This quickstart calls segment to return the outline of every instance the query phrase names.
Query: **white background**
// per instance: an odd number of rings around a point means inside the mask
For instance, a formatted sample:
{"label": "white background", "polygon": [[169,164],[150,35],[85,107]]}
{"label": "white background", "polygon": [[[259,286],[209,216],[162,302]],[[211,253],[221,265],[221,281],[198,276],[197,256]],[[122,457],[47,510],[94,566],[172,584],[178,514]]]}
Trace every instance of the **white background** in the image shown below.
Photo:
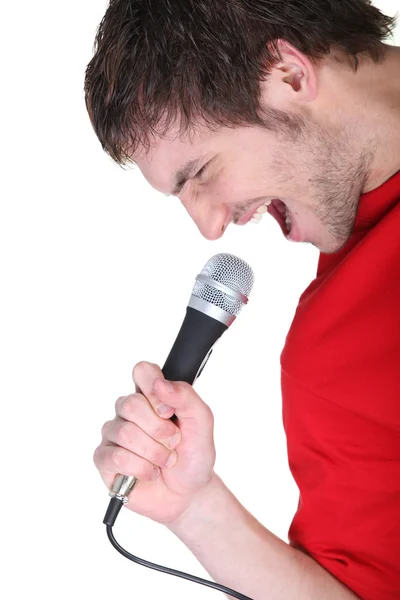
{"label": "white background", "polygon": [[[2,70],[1,85],[2,177],[0,233],[1,254],[2,450],[2,510],[3,585],[9,599],[33,597],[52,599],[119,597],[146,600],[159,597],[191,600],[222,597],[221,593],[134,565],[118,554],[109,544],[102,521],[108,502],[108,494],[91,460],[104,421],[113,417],[116,397],[132,392],[131,369],[139,360],[150,360],[162,366],[181,323],[196,274],[214,253],[231,252],[250,262],[257,279],[248,305],[221,341],[195,387],[216,415],[217,471],[241,501],[265,526],[284,539],[297,505],[298,493],[287,466],[285,439],[281,419],[279,357],[299,296],[314,276],[318,255],[314,247],[286,243],[276,223],[267,216],[260,226],[232,227],[217,243],[204,240],[176,199],[168,199],[151,189],[137,170],[122,171],[103,153],[87,118],[82,92],[85,67],[90,58],[96,28],[104,13],[106,1],[66,2],[3,2],[0,9]],[[114,531],[122,545],[142,558],[209,578],[188,550],[172,535],[159,525],[123,510]],[[400,8],[399,0],[375,2],[392,15]]]}

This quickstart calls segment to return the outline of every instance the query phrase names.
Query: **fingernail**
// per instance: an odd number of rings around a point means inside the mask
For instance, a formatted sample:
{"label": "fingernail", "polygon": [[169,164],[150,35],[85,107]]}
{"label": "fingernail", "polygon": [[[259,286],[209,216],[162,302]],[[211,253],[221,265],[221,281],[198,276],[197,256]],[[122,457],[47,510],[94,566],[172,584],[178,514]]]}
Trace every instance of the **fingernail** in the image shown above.
{"label": "fingernail", "polygon": [[169,440],[168,445],[170,449],[174,449],[178,442],[178,439],[179,441],[181,435],[179,431]]}
{"label": "fingernail", "polygon": [[165,466],[168,468],[172,467],[176,462],[177,458],[177,454],[176,451],[172,451]]}
{"label": "fingernail", "polygon": [[161,415],[167,414],[169,411],[173,410],[172,407],[169,406],[165,404],[160,404],[157,408],[157,412]]}

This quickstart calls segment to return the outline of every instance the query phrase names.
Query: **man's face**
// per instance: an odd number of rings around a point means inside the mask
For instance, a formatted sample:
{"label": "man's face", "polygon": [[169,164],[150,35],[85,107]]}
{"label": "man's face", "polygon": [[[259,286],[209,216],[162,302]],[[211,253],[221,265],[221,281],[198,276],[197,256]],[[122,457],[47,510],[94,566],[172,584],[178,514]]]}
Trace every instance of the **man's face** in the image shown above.
{"label": "man's face", "polygon": [[[303,123],[302,134],[296,135],[289,131],[273,132],[257,126],[224,128],[214,131],[202,127],[192,134],[183,138],[173,133],[156,141],[147,155],[139,156],[136,161],[144,176],[154,188],[164,193],[177,195],[205,238],[212,240],[220,238],[229,223],[245,225],[260,206],[271,199],[268,211],[278,222],[285,236],[294,241],[310,242],[324,252],[334,252],[344,245],[352,231],[359,199],[366,174],[362,157],[354,155],[346,132],[337,128],[323,129],[315,122]],[[291,227],[285,223],[288,213],[291,220]],[[181,172],[191,162],[186,173]]]}

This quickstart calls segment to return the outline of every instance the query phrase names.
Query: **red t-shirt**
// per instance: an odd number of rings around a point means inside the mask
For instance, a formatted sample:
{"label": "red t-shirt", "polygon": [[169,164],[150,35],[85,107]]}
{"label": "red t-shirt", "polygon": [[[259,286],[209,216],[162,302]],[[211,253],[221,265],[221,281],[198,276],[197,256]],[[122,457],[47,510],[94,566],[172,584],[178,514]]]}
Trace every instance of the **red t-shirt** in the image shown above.
{"label": "red t-shirt", "polygon": [[317,276],[301,297],[281,358],[282,374],[283,418],[287,437],[289,465],[300,492],[299,507],[289,530],[289,541],[293,546],[301,548],[364,600],[400,600],[400,171],[377,189],[362,195],[354,231],[347,245],[338,253],[320,256]]}

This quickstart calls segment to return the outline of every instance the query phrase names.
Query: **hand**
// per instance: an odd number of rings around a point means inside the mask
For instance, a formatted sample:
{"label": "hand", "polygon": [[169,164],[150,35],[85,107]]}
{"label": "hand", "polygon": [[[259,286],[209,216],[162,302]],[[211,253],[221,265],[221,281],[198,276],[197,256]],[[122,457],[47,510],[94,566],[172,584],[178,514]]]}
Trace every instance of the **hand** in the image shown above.
{"label": "hand", "polygon": [[[215,459],[215,449],[213,437],[213,416],[211,410],[201,399],[190,385],[184,382],[167,382],[173,387],[170,391],[159,366],[142,361],[133,368],[133,379],[136,386],[136,393],[116,400],[116,415],[113,420],[106,422],[102,429],[102,442],[94,452],[94,462],[109,490],[116,474],[133,475],[139,480],[130,494],[127,508],[168,526],[189,507],[191,502],[211,481]],[[176,423],[169,420],[175,412]],[[162,411],[161,405],[168,407]]]}

